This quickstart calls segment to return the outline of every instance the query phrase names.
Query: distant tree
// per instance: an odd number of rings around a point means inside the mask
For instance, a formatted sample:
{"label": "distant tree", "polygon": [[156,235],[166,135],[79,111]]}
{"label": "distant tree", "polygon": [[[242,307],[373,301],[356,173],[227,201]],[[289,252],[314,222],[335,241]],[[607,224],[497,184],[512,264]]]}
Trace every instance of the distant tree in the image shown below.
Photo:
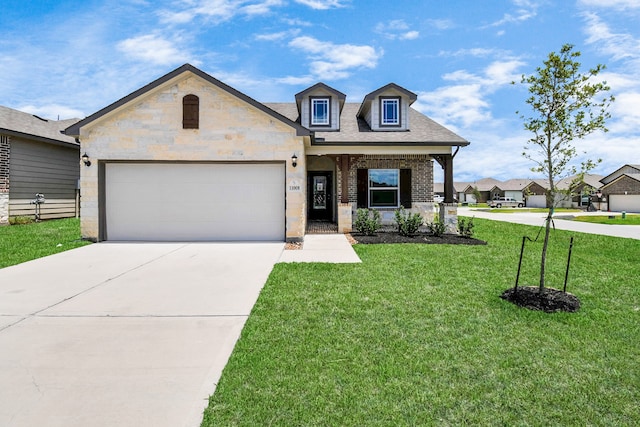
{"label": "distant tree", "polygon": [[472,193],[475,199],[476,204],[480,203],[481,195],[481,194],[477,186],[475,186],[472,191]]}
{"label": "distant tree", "polygon": [[[523,156],[536,164],[531,170],[545,175],[549,184],[546,194],[548,213],[542,251],[539,288],[541,293],[545,285],[545,266],[551,223],[556,201],[556,194],[560,193],[556,187],[557,180],[570,175],[582,176],[597,165],[591,160],[582,161],[579,169],[573,162],[578,154],[572,142],[599,130],[607,132],[605,121],[611,117],[607,110],[614,100],[613,96],[606,94],[611,88],[604,82],[595,82],[595,78],[606,66],[599,64],[585,73],[580,72],[580,62],[576,61],[582,53],[573,50],[574,46],[570,44],[564,44],[559,53],[551,52],[543,63],[543,67],[536,68],[536,74],[522,76],[521,83],[527,86],[530,96],[525,102],[530,106],[529,116],[516,111],[524,122],[524,128],[534,134],[527,142]],[[579,184],[582,179],[578,179],[572,187]]]}

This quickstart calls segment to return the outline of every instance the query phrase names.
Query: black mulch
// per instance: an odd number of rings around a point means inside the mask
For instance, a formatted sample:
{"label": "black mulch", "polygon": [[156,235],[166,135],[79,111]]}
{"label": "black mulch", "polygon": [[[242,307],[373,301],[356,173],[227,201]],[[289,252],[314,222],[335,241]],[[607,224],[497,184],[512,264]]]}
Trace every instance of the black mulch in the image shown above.
{"label": "black mulch", "polygon": [[370,236],[354,233],[350,235],[357,243],[364,244],[406,243],[433,244],[452,244],[475,245],[486,245],[487,242],[473,238],[463,237],[459,235],[447,234],[438,237],[428,233],[420,233],[411,237],[403,236],[396,232],[388,232],[378,232],[376,235]]}
{"label": "black mulch", "polygon": [[517,289],[511,288],[503,292],[500,297],[521,307],[533,310],[538,310],[548,312],[556,312],[560,311],[571,312],[577,311],[580,307],[580,301],[575,295],[551,288],[544,288],[541,296],[538,286],[531,286],[527,287],[518,287]]}

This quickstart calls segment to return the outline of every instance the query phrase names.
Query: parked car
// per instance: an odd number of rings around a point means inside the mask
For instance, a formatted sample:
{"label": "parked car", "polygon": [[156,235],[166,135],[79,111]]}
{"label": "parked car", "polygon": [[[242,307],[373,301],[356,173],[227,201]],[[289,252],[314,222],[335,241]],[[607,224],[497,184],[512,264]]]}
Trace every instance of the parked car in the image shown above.
{"label": "parked car", "polygon": [[439,195],[434,195],[434,202],[437,203],[442,203],[444,201],[444,197]]}
{"label": "parked car", "polygon": [[488,206],[492,208],[511,207],[516,207],[520,208],[524,206],[524,201],[518,201],[512,198],[503,197],[499,197],[488,202]]}

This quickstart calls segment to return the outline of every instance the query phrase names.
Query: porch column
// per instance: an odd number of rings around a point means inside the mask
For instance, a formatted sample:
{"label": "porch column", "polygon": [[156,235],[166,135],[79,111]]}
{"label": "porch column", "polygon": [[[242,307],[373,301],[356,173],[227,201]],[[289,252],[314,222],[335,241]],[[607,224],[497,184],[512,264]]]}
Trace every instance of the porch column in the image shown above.
{"label": "porch column", "polygon": [[441,166],[444,170],[444,201],[440,204],[439,219],[441,223],[445,224],[447,233],[456,234],[458,233],[457,205],[454,201],[453,168],[453,159],[454,155],[434,155],[433,157]]}
{"label": "porch column", "polygon": [[337,159],[340,165],[341,181],[341,193],[340,202],[338,205],[338,233],[348,233],[352,231],[352,207],[349,201],[348,192],[350,160],[348,154],[342,154]]}

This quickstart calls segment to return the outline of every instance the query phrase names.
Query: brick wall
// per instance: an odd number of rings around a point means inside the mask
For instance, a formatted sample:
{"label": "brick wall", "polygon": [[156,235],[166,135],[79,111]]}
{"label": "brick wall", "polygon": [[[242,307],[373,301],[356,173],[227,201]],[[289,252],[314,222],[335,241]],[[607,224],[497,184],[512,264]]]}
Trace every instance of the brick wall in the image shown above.
{"label": "brick wall", "polygon": [[9,169],[10,145],[9,137],[4,135],[0,135],[0,224],[8,224],[9,206]]}
{"label": "brick wall", "polygon": [[4,135],[0,135],[0,193],[9,193],[9,170],[10,148],[10,144],[9,137]]}
{"label": "brick wall", "polygon": [[627,176],[623,176],[615,182],[607,186],[607,187],[602,191],[608,195],[613,194],[640,194],[640,182]]}
{"label": "brick wall", "polygon": [[[412,191],[412,203],[433,202],[433,164],[429,155],[410,155],[364,155],[350,158],[348,195],[349,201],[355,203],[357,200],[357,169],[411,169]],[[338,199],[340,199],[342,186],[340,168],[340,163],[338,162],[337,186],[338,192]]]}

